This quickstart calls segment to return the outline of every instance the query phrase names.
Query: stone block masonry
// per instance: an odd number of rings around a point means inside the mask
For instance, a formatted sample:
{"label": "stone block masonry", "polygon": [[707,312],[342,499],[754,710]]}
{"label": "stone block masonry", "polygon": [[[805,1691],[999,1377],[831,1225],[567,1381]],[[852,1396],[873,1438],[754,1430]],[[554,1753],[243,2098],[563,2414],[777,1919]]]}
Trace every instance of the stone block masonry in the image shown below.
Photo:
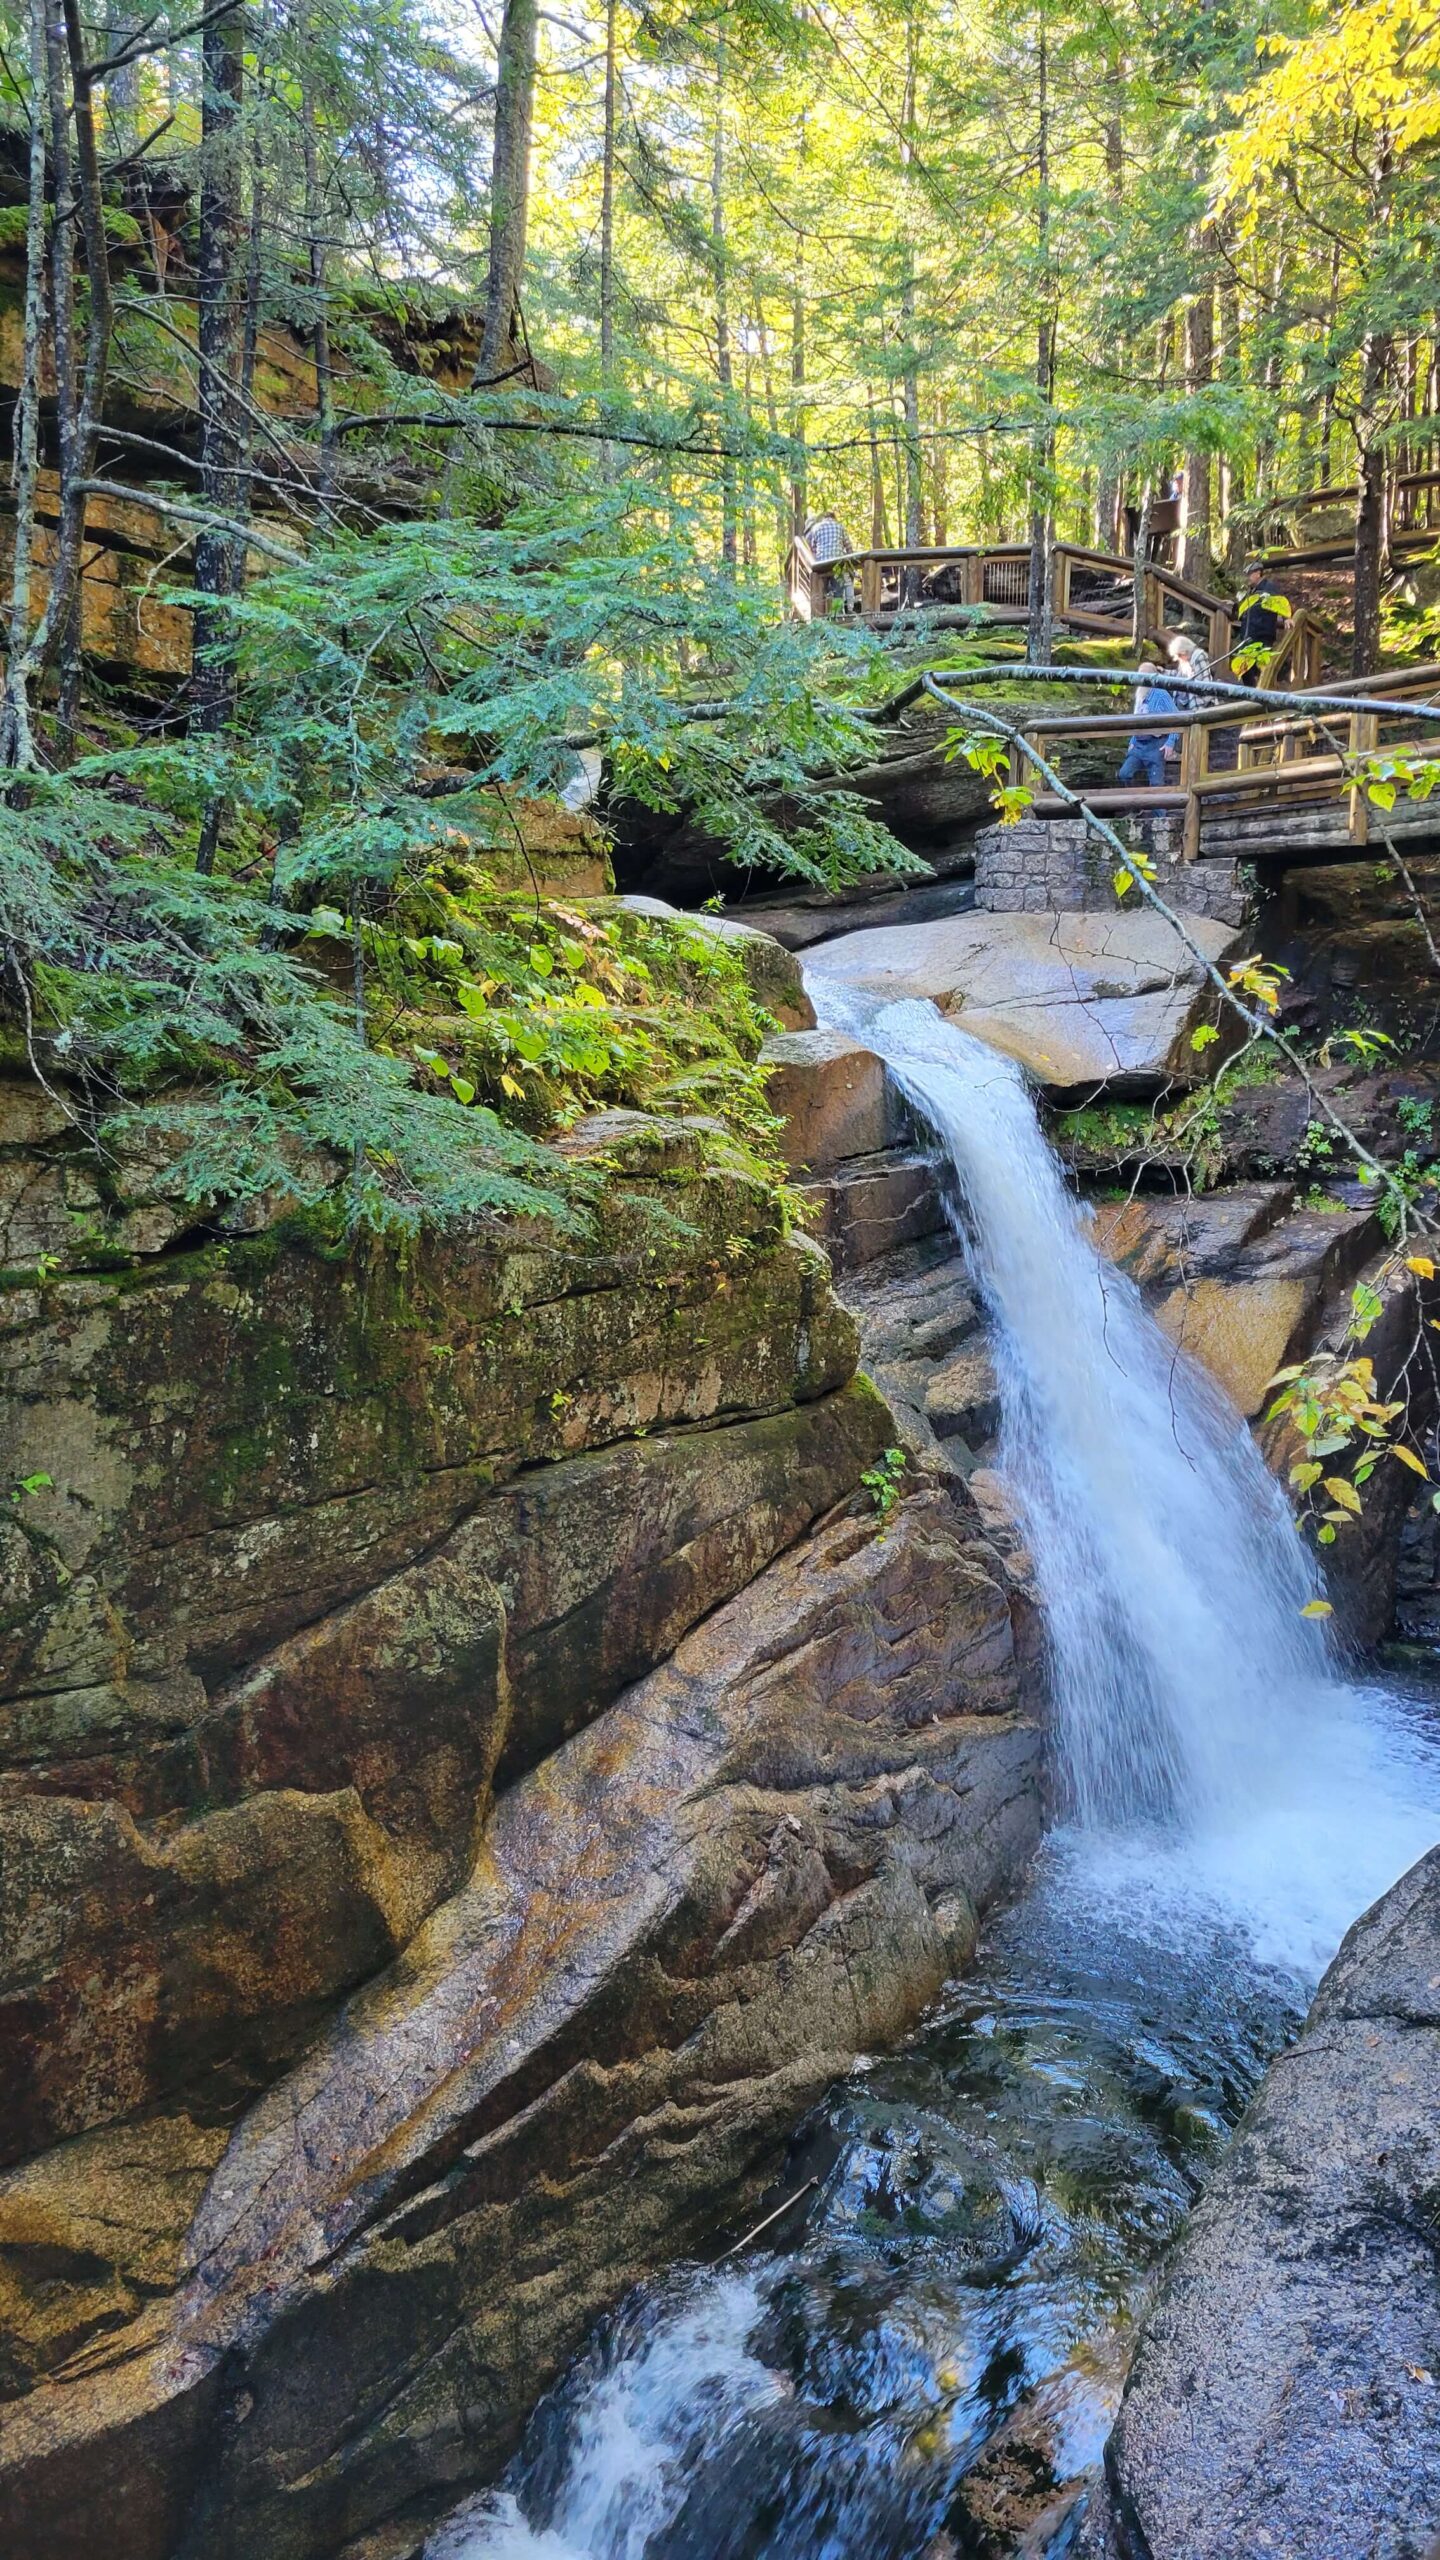
{"label": "stone block masonry", "polygon": [[[984,913],[1076,913],[1117,910],[1122,904],[1113,887],[1116,860],[1079,819],[1040,819],[1031,817],[1009,826],[994,824],[980,831],[975,840],[975,906]],[[1159,893],[1178,910],[1238,927],[1244,920],[1251,900],[1241,866],[1233,861],[1182,862],[1179,819],[1167,813],[1148,822]],[[1123,840],[1140,842],[1135,819],[1121,818],[1116,827]],[[1123,903],[1132,909],[1138,901],[1133,890]]]}

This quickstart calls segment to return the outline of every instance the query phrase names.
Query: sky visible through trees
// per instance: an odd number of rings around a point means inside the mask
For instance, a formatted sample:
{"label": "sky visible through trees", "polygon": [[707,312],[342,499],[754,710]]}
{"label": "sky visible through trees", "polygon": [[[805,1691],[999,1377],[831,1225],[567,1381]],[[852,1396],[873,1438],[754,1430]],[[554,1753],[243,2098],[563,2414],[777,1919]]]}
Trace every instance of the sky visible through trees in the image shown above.
{"label": "sky visible through trees", "polygon": [[[1375,663],[1393,532],[1435,502],[1401,480],[1437,463],[1440,0],[1092,7],[1061,0],[742,0],[727,8],[410,0],[4,1],[0,8],[0,409],[8,450],[0,540],[0,926],[15,1037],[79,1066],[88,1114],[142,1107],[190,1130],[183,1180],[207,1198],[346,1162],[353,1210],[513,1201],[551,1174],[524,1151],[552,1125],[541,1062],[570,1106],[628,1087],[595,1025],[564,1021],[555,960],[531,973],[509,918],[455,926],[455,847],[515,844],[515,801],[564,789],[583,750],[601,755],[610,802],[684,821],[744,869],[833,885],[910,859],[842,778],[873,755],[877,711],[915,664],[914,641],[785,620],[779,578],[795,530],[833,507],[853,544],[1127,542],[1148,504],[1179,488],[1178,565],[1201,586],[1228,582],[1288,494],[1331,484],[1352,545],[1355,654]],[[379,962],[447,980],[462,945],[471,1027],[452,1055],[413,1040],[409,1003],[376,1004]],[[579,1013],[647,1008],[629,953],[593,969],[570,934]],[[138,664],[103,614],[165,607],[169,648]]]}

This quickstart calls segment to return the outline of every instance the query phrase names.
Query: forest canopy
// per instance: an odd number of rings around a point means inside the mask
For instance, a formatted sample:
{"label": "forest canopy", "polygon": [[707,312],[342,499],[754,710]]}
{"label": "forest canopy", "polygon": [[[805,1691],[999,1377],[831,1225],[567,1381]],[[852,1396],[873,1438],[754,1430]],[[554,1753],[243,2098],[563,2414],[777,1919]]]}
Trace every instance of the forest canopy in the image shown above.
{"label": "forest canopy", "polygon": [[[657,1091],[694,1058],[626,1077],[583,1039],[558,1083],[555,963],[515,983],[515,920],[490,851],[525,837],[517,809],[598,773],[605,807],[685,815],[737,868],[829,886],[913,862],[848,782],[873,754],[876,711],[934,647],[922,628],[787,619],[781,582],[794,537],[830,510],[851,547],[989,542],[1143,550],[1152,505],[1176,490],[1175,567],[1199,590],[1228,590],[1300,494],[1328,491],[1353,521],[1355,663],[1377,663],[1391,528],[1430,519],[1440,374],[1434,155],[1440,128],[1440,0],[1144,8],[767,0],[710,8],[431,7],[426,0],[220,0],[188,10],[0,7],[0,372],[8,389],[0,900],[11,1038],[106,1127],[184,1123],[179,1178],[203,1198],[264,1189],[301,1162],[344,1163],[351,1215],[560,1199],[546,1138],[586,1103]],[[483,1020],[460,1055],[395,1037],[458,966]],[[580,1010],[647,1011],[630,949],[565,966]],[[182,635],[141,665],[114,634],[144,630],[160,600]],[[1032,565],[1029,647],[1050,655],[1051,623]],[[1424,644],[1430,605],[1412,581],[1408,646]],[[753,1081],[736,1125],[761,1142]]]}

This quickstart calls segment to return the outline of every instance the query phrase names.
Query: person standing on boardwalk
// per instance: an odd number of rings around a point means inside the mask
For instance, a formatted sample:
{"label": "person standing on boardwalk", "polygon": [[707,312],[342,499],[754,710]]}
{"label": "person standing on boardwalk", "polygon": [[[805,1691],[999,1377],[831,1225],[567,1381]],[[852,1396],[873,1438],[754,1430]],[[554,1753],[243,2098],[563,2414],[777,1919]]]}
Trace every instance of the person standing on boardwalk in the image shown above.
{"label": "person standing on boardwalk", "polygon": [[[1140,734],[1132,737],[1117,779],[1122,786],[1139,784],[1156,790],[1165,787],[1165,758],[1179,753],[1178,733],[1171,731],[1168,735]],[[1176,717],[1178,706],[1171,692],[1158,681],[1161,670],[1152,662],[1145,661],[1138,667],[1133,709],[1138,716],[1154,717],[1157,721]]]}
{"label": "person standing on boardwalk", "polygon": [[803,537],[817,564],[834,560],[849,552],[853,547],[840,519],[833,511],[827,510],[812,518],[806,525]]}
{"label": "person standing on boardwalk", "polygon": [[[1262,562],[1256,555],[1247,562],[1244,586],[1236,604],[1231,657],[1256,648],[1273,649],[1280,634],[1282,615],[1276,608],[1276,603],[1288,609],[1288,600],[1278,594],[1265,575]],[[1260,671],[1258,662],[1235,668],[1239,680],[1249,686],[1257,685]]]}
{"label": "person standing on boardwalk", "polygon": [[[1207,651],[1187,633],[1178,630],[1170,635],[1167,645],[1167,653],[1177,678],[1201,682],[1211,677],[1212,663]],[[1193,709],[1201,707],[1200,699],[1188,693],[1178,681],[1174,688],[1175,699],[1180,709]]]}

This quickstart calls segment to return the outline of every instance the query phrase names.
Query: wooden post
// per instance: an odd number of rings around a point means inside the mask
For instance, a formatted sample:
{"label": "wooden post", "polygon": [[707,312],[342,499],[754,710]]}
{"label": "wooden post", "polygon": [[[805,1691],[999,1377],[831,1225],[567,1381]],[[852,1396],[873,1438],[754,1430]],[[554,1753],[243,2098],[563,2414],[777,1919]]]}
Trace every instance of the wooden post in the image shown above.
{"label": "wooden post", "polygon": [[1199,858],[1201,803],[1198,786],[1208,774],[1210,730],[1206,724],[1194,724],[1182,733],[1181,783],[1187,794],[1184,816],[1181,857],[1183,862],[1189,863]]}
{"label": "wooden post", "polygon": [[882,574],[880,561],[872,555],[867,554],[862,561],[860,582],[862,614],[868,618],[878,617],[881,609],[881,582]]}
{"label": "wooden post", "polygon": [[[1349,755],[1353,759],[1374,751],[1378,744],[1379,716],[1369,712],[1357,712],[1351,716],[1349,727]],[[1369,801],[1362,783],[1352,782],[1348,796],[1348,831],[1351,842],[1364,845],[1369,842]]]}
{"label": "wooden post", "polygon": [[964,603],[970,607],[982,606],[984,600],[985,553],[976,548],[966,554],[964,562]]}
{"label": "wooden post", "polygon": [[1056,544],[1052,552],[1053,569],[1052,619],[1057,621],[1066,618],[1069,608],[1073,559],[1068,547]]}

